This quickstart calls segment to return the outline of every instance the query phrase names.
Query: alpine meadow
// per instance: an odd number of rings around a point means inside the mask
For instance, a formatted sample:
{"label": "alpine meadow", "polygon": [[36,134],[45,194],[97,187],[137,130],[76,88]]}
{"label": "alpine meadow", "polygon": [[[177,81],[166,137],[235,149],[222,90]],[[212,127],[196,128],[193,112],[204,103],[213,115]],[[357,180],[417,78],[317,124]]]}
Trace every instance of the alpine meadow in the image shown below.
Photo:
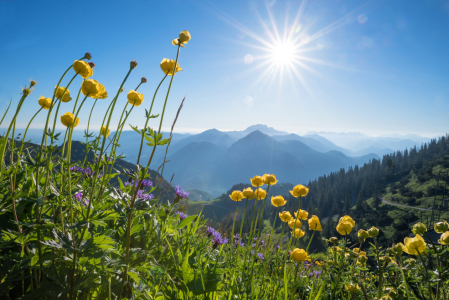
{"label": "alpine meadow", "polygon": [[[449,7],[445,0],[419,3],[375,1],[364,3],[333,1],[232,1],[228,3],[213,2],[136,3],[93,3],[83,18],[92,18],[90,35],[78,31],[79,42],[66,23],[74,20],[82,1],[33,7],[64,27],[68,35],[55,35],[63,29],[43,24],[53,40],[54,49],[35,47],[44,62],[29,65],[4,61],[1,75],[7,84],[0,84],[0,160],[0,299],[58,299],[81,300],[105,299],[260,300],[448,300],[449,292],[449,136],[446,131],[448,89],[436,87],[449,77],[439,69],[449,58],[438,49],[416,68],[427,79],[414,82],[416,74],[406,74],[425,47],[415,44],[419,31],[410,30],[422,22],[434,37],[447,34]],[[28,41],[18,40],[0,49],[0,53],[37,57],[23,45],[36,43],[27,32]],[[402,32],[409,51],[403,62],[388,55],[401,44]],[[0,3],[8,17],[18,13],[24,4],[7,1]],[[96,38],[95,51],[73,54],[80,46],[90,51],[88,41]],[[244,66],[234,66],[237,48],[242,48]],[[435,100],[419,100],[425,91],[435,91]],[[20,90],[12,82],[18,75],[27,82]],[[346,51],[347,42],[359,35],[360,41]],[[235,33],[236,39],[222,34],[216,28]],[[20,18],[21,26],[36,26],[30,21]],[[39,44],[49,38],[34,32]],[[441,47],[449,50],[449,43],[440,39]],[[384,21],[394,11],[394,22]],[[102,34],[111,25],[116,32]],[[385,92],[387,99],[372,100]],[[421,10],[426,20],[416,21]],[[93,20],[100,9],[104,11],[98,20]],[[117,24],[119,16],[127,16],[123,23]],[[243,95],[237,104],[232,95]],[[136,46],[151,40],[147,48]],[[24,70],[35,70],[36,74],[26,74]],[[240,13],[248,8],[248,17]],[[434,29],[438,21],[443,29]],[[65,8],[67,16],[59,16]]]}

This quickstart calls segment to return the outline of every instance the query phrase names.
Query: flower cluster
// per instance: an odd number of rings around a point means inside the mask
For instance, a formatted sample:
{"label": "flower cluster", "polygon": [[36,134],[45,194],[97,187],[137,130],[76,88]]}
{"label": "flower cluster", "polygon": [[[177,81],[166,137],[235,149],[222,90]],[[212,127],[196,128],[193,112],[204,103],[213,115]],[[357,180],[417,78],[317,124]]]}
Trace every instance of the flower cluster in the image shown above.
{"label": "flower cluster", "polygon": [[[213,246],[215,248],[220,245],[226,244],[228,243],[228,239],[227,238],[223,238],[220,233],[213,228],[211,227],[209,227],[207,228],[208,236],[212,238]],[[238,242],[238,239],[237,240]]]}
{"label": "flower cluster", "polygon": [[175,190],[177,197],[182,198],[180,199],[185,199],[189,197],[190,193],[183,190],[178,186],[175,186]]}

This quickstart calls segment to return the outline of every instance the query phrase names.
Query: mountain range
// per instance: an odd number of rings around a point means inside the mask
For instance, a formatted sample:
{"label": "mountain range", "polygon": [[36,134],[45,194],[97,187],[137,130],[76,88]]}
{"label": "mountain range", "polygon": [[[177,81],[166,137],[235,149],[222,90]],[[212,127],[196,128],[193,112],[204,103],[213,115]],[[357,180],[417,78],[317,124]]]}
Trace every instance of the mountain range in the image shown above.
{"label": "mountain range", "polygon": [[[174,133],[167,155],[167,161],[163,176],[169,179],[174,173],[173,182],[180,185],[185,189],[192,190],[194,195],[201,195],[201,191],[209,193],[201,196],[202,199],[208,199],[210,195],[214,197],[229,189],[234,184],[240,182],[249,182],[249,178],[257,174],[270,173],[276,174],[280,182],[297,184],[307,182],[325,174],[355,165],[362,165],[374,158],[378,159],[385,154],[419,145],[429,139],[415,135],[402,136],[394,134],[388,136],[372,137],[358,132],[348,133],[310,132],[305,135],[300,135],[277,130],[262,124],[258,124],[241,131],[222,131],[215,129],[210,129],[198,134],[186,134]],[[123,131],[120,140],[120,147],[118,151],[125,156],[125,161],[135,164],[139,153],[140,139],[139,134],[133,131]],[[151,167],[156,170],[163,164],[165,153],[165,147],[158,147],[155,153]],[[30,129],[27,137],[33,142],[40,140],[42,136],[42,131]],[[141,164],[146,164],[152,149],[144,144],[141,155]],[[83,141],[84,132],[75,130],[73,139]],[[170,133],[164,133],[164,138],[168,137]],[[62,134],[60,142],[64,139]]]}

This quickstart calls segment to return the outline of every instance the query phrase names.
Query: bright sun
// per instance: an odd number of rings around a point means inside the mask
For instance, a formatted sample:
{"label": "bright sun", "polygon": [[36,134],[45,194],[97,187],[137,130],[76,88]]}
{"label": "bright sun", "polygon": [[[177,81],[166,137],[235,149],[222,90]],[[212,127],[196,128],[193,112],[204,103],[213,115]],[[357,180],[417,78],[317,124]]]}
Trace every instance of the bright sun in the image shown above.
{"label": "bright sun", "polygon": [[273,62],[279,67],[280,67],[292,64],[294,60],[295,56],[295,47],[293,43],[285,41],[277,43],[272,47],[271,51]]}

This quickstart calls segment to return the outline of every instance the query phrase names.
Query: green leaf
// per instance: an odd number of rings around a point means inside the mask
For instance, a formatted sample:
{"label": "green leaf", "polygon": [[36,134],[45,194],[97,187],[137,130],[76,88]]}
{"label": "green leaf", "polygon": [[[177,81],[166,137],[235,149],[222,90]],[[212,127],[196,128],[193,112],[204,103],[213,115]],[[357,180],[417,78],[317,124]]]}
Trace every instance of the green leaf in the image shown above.
{"label": "green leaf", "polygon": [[178,224],[176,228],[179,229],[180,229],[187,226],[193,222],[193,221],[196,217],[196,215],[192,215],[194,216],[190,216],[186,218],[179,224]]}

